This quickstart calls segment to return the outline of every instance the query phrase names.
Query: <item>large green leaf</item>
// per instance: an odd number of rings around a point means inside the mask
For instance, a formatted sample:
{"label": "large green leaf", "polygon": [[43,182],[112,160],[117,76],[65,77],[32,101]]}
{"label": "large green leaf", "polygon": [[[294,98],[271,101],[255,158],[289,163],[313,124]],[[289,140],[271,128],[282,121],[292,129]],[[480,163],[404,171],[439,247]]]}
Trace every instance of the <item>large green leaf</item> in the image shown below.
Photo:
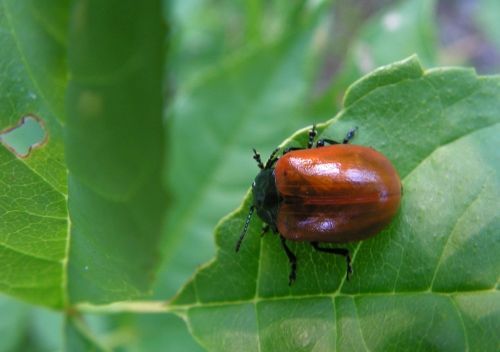
{"label": "large green leaf", "polygon": [[[130,1],[73,1],[71,7],[59,1],[2,0],[0,8],[0,137],[22,122],[24,117],[33,116],[44,128],[46,141],[24,158],[14,153],[4,143],[0,147],[0,290],[36,304],[59,307],[80,301],[103,302],[134,298],[148,293],[159,258],[158,247],[165,204],[161,178],[164,147],[162,130],[163,30],[160,1],[141,3]],[[71,25],[67,48],[66,41],[68,21]]]}
{"label": "large green leaf", "polygon": [[[344,108],[337,117],[323,126],[323,135],[339,140],[352,125],[360,127],[354,143],[371,146],[385,154],[394,164],[403,180],[404,194],[400,211],[389,227],[373,239],[348,245],[353,255],[354,275],[350,281],[345,280],[345,262],[341,259],[314,252],[306,243],[296,243],[291,246],[298,256],[298,277],[293,287],[287,286],[289,265],[276,236],[259,237],[261,222],[254,218],[240,253],[235,253],[234,246],[245,219],[251,196],[247,197],[241,208],[224,219],[216,229],[217,255],[215,260],[200,270],[171,303],[171,307],[185,317],[195,337],[209,350],[269,351],[282,350],[414,350],[496,350],[500,341],[497,333],[500,328],[500,296],[497,290],[500,261],[499,215],[497,202],[500,195],[500,148],[498,138],[500,131],[500,77],[477,77],[472,70],[448,68],[423,71],[415,57],[377,70],[351,86],[344,100]],[[306,132],[301,131],[285,143],[290,145],[305,144]]]}
{"label": "large green leaf", "polygon": [[66,140],[69,175],[69,209],[71,217],[71,240],[68,273],[68,288],[71,301],[107,302],[141,295],[148,291],[159,256],[157,249],[161,231],[161,222],[165,205],[165,195],[162,191],[161,176],[163,156],[162,107],[162,70],[163,36],[160,0],[140,4],[134,1],[74,1],[71,21],[69,53],[69,64],[71,79],[68,86]]}
{"label": "large green leaf", "polygon": [[209,234],[220,218],[238,204],[242,194],[251,182],[251,175],[255,169],[255,164],[251,157],[251,148],[258,145],[260,150],[274,150],[276,138],[283,138],[297,128],[313,118],[305,113],[310,81],[308,63],[313,57],[312,38],[318,19],[312,15],[310,20],[272,45],[264,45],[224,64],[192,85],[184,86],[178,92],[169,115],[169,127],[168,164],[171,171],[167,180],[173,203],[167,218],[166,231],[168,235],[164,244],[165,265],[157,291],[162,298],[171,297],[199,264],[213,256],[213,242]]}

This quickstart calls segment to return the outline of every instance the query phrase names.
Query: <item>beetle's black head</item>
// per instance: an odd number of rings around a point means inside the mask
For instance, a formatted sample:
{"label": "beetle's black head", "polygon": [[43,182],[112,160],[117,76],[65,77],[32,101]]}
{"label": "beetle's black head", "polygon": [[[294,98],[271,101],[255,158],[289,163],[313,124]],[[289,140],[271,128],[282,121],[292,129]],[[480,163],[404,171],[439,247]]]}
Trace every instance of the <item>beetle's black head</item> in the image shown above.
{"label": "beetle's black head", "polygon": [[252,185],[253,201],[253,205],[259,216],[263,221],[270,225],[273,230],[276,229],[277,214],[279,199],[278,193],[276,187],[274,172],[274,169],[263,169],[256,177]]}
{"label": "beetle's black head", "polygon": [[265,165],[262,162],[260,156],[254,148],[254,158],[257,162],[258,166],[261,170],[255,179],[252,185],[253,203],[249,210],[245,224],[236,245],[236,251],[238,252],[244,237],[248,229],[253,212],[256,211],[260,218],[269,225],[270,228],[275,232],[277,232],[277,228],[276,224],[279,202],[279,196],[276,187],[273,165],[279,160],[276,156],[280,148],[276,148],[272,153]]}

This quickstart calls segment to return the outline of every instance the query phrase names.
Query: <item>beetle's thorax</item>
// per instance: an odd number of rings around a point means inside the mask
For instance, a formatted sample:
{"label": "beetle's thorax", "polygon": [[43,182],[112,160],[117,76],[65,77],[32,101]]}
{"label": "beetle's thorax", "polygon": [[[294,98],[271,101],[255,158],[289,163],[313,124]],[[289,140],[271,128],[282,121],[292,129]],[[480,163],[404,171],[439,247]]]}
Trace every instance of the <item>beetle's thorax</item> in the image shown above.
{"label": "beetle's thorax", "polygon": [[276,232],[276,225],[279,203],[280,199],[277,191],[275,178],[274,169],[263,169],[257,176],[252,186],[253,198],[253,205],[259,217],[271,227]]}

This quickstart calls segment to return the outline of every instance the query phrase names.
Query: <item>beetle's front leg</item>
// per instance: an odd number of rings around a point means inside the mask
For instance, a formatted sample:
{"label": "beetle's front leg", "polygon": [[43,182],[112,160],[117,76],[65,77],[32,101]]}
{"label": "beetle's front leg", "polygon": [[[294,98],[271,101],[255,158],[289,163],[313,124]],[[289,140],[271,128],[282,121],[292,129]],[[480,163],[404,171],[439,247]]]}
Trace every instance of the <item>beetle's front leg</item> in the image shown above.
{"label": "beetle's front leg", "polygon": [[309,132],[309,136],[307,148],[310,149],[313,147],[314,141],[315,138],[317,134],[316,129],[316,125],[314,124],[312,128]]}

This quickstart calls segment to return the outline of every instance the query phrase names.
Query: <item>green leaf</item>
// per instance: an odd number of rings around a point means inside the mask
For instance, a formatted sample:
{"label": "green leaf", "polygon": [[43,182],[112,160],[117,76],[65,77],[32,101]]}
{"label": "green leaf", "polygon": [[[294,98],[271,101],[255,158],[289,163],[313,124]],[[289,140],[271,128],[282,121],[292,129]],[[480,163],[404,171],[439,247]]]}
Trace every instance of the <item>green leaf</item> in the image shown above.
{"label": "green leaf", "polygon": [[213,254],[213,242],[207,235],[216,224],[219,218],[237,205],[242,194],[251,182],[251,176],[256,168],[252,157],[252,147],[258,146],[261,151],[269,153],[276,147],[276,139],[280,139],[313,118],[305,114],[307,93],[309,88],[307,62],[311,59],[312,33],[316,26],[316,19],[312,19],[303,26],[272,45],[264,45],[234,60],[230,60],[222,67],[201,78],[196,84],[182,89],[178,92],[169,117],[169,128],[168,163],[171,171],[167,180],[173,204],[167,217],[166,232],[168,236],[164,244],[165,267],[156,291],[161,293],[161,297],[171,297],[201,262],[208,260]]}
{"label": "green leaf", "polygon": [[[0,265],[0,291],[37,304],[60,308],[81,301],[101,303],[134,298],[148,293],[159,259],[158,250],[166,201],[161,178],[164,155],[162,78],[164,34],[160,1],[143,3],[116,1],[106,2],[74,0],[71,7],[52,0],[43,2],[3,0],[0,4],[0,134]],[[28,116],[38,121],[46,136],[43,143],[29,141],[30,135],[18,127]],[[27,156],[17,152],[10,142],[15,128],[17,142],[24,140],[32,150]],[[70,22],[68,47],[65,41]]]}
{"label": "green leaf", "polygon": [[306,4],[308,1],[302,0],[292,2],[286,1],[275,1],[247,0],[243,1],[223,0],[218,0],[216,4],[211,0],[190,0],[172,1],[164,0],[164,6],[169,9],[169,18],[173,24],[174,29],[171,40],[170,62],[171,74],[176,81],[179,87],[185,86],[187,82],[195,81],[206,73],[216,71],[229,59],[239,56],[251,48],[256,49],[263,45],[268,45],[280,41],[309,19],[312,13],[330,1],[322,0]]}
{"label": "green leaf", "polygon": [[28,334],[29,338],[25,343],[24,350],[34,351],[59,351],[63,350],[63,336],[64,318],[63,313],[43,308],[31,306],[30,313],[30,324]]}
{"label": "green leaf", "polygon": [[160,1],[142,3],[117,1],[76,1],[73,9],[70,32],[69,63],[71,78],[67,94],[68,122],[66,128],[67,159],[69,171],[69,207],[72,228],[68,275],[70,301],[108,302],[140,296],[148,291],[159,257],[157,250],[166,198],[162,191],[161,176],[163,156],[162,105],[162,52],[163,34]]}
{"label": "green leaf", "polygon": [[99,315],[98,317],[102,320],[107,319],[106,331],[102,334],[98,334],[100,341],[107,342],[107,345],[114,350],[158,352],[169,351],[201,352],[203,350],[195,341],[188,331],[184,322],[177,316],[173,314],[142,314],[124,314],[107,316]]}
{"label": "green leaf", "polygon": [[[240,208],[222,220],[216,229],[217,255],[215,260],[199,270],[172,302],[171,307],[186,318],[193,334],[209,350],[273,351],[279,348],[290,351],[309,350],[395,350],[411,345],[413,350],[496,350],[500,342],[497,333],[500,328],[500,295],[497,288],[500,242],[498,229],[500,224],[497,202],[500,196],[500,160],[498,136],[500,132],[500,77],[479,77],[470,69],[444,68],[423,71],[417,59],[413,57],[377,70],[351,86],[346,96],[344,109],[332,120],[322,126],[322,135],[339,140],[352,125],[360,127],[354,143],[373,147],[384,154],[393,162],[403,181],[404,193],[400,211],[389,227],[373,239],[347,245],[353,256],[354,275],[350,281],[345,281],[345,263],[343,259],[315,252],[306,243],[293,243],[291,247],[298,257],[298,279],[292,287],[287,286],[289,266],[276,235],[259,236],[261,221],[254,219],[239,253],[235,253],[234,246],[242,228],[252,198],[249,194]],[[288,145],[304,145],[307,133],[304,129],[283,144]]]}
{"label": "green leaf", "polygon": [[2,313],[0,316],[0,348],[0,352],[25,351],[35,352],[56,351],[62,351],[62,313],[42,308],[36,307],[0,294],[0,310]]}
{"label": "green leaf", "polygon": [[0,336],[3,336],[0,340],[0,352],[8,352],[18,350],[21,346],[28,323],[28,310],[26,305],[8,298],[0,294],[0,312],[3,312],[0,316]]}
{"label": "green leaf", "polygon": [[83,322],[77,318],[72,317],[68,317],[65,322],[64,331],[66,340],[65,341],[65,351],[86,352],[94,352],[107,351],[104,347],[100,346],[98,342],[94,340],[94,339],[88,331]]}

